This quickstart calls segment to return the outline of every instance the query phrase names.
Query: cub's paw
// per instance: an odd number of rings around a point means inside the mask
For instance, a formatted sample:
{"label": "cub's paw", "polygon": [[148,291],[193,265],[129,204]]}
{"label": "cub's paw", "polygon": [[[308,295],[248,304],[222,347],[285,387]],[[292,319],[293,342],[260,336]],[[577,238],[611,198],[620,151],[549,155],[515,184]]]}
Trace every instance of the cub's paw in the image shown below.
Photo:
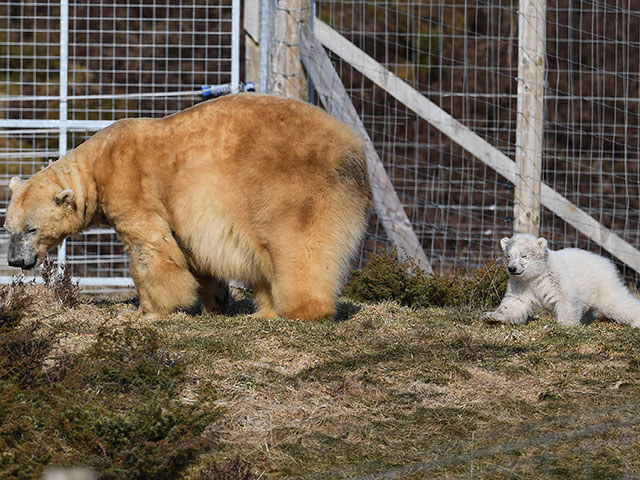
{"label": "cub's paw", "polygon": [[484,312],[481,317],[482,322],[489,325],[500,325],[504,323],[496,317],[496,312]]}

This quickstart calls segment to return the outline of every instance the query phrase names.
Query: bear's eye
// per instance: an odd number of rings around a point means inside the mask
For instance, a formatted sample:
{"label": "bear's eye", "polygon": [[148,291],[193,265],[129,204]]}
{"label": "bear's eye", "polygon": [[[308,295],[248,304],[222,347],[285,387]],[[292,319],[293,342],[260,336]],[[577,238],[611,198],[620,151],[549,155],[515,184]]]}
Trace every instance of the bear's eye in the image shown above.
{"label": "bear's eye", "polygon": [[528,257],[526,256],[528,255],[524,254],[520,257],[524,259]]}
{"label": "bear's eye", "polygon": [[26,233],[28,234],[32,234],[36,232],[38,230],[34,227],[27,227],[25,230]]}

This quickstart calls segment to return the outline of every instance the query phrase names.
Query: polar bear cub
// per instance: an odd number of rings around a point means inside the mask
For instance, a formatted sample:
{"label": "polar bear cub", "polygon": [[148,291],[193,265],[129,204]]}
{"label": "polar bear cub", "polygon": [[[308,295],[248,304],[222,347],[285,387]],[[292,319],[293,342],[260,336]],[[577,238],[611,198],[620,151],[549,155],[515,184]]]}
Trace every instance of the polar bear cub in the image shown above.
{"label": "polar bear cub", "polygon": [[613,263],[603,257],[581,249],[571,248],[555,251],[547,249],[547,240],[528,234],[516,234],[511,238],[505,237],[500,241],[504,256],[504,261],[509,277],[508,288],[505,296],[497,310],[485,314],[485,320],[509,324],[523,324],[530,318],[534,309],[545,309],[553,312],[559,323],[565,326],[574,326],[591,320],[595,311],[605,317],[636,328],[640,327],[640,300],[633,296],[623,284]]}

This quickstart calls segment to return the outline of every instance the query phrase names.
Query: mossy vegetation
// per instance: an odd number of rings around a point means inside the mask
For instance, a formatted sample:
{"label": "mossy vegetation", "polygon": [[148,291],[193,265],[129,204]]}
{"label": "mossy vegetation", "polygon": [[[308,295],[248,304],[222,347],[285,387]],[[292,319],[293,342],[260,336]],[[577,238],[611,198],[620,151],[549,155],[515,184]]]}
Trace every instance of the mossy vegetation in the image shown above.
{"label": "mossy vegetation", "polygon": [[430,275],[410,260],[398,262],[395,256],[389,253],[374,254],[364,268],[355,272],[344,293],[357,301],[368,302],[395,301],[403,305],[415,307],[458,307],[462,306],[483,309],[494,308],[499,304],[506,289],[508,277],[500,262],[494,261],[475,271],[468,277],[461,275]]}

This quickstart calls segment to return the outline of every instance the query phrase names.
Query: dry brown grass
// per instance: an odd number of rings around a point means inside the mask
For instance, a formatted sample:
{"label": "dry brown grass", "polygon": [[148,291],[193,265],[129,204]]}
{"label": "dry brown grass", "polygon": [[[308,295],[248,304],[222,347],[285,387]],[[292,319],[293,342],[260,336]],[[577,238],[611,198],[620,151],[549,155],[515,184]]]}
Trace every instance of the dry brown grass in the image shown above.
{"label": "dry brown grass", "polygon": [[[462,307],[414,309],[393,303],[357,304],[345,300],[340,307],[339,321],[301,323],[282,319],[262,320],[249,316],[248,301],[237,293],[232,316],[204,316],[181,313],[144,325],[160,331],[166,348],[193,358],[182,398],[187,403],[197,398],[198,385],[209,382],[217,392],[216,405],[225,409],[222,417],[212,428],[217,447],[202,455],[183,478],[198,480],[223,467],[240,474],[246,465],[252,465],[249,474],[264,478],[588,478],[634,478],[640,475],[640,331],[601,321],[586,327],[569,329],[558,326],[551,318],[542,317],[525,326],[489,326],[480,321],[480,310]],[[49,309],[45,327],[62,331],[65,344],[81,349],[91,345],[99,328],[137,324],[126,312],[132,305],[115,302],[88,302],[67,310],[45,301],[34,309]]]}
{"label": "dry brown grass", "polygon": [[161,322],[175,348],[196,351],[200,359],[197,375],[212,381],[220,397],[217,403],[226,410],[218,431],[222,448],[212,456],[240,454],[271,478],[347,478],[377,471],[387,472],[381,478],[507,478],[570,478],[613,472],[640,475],[638,413],[640,332],[611,323],[598,322],[585,328],[565,329],[546,316],[522,327],[490,327],[479,321],[480,311],[460,309],[410,309],[391,302],[361,306],[358,312],[341,322],[302,323],[283,320],[261,320],[248,317],[198,317],[180,316]]}

